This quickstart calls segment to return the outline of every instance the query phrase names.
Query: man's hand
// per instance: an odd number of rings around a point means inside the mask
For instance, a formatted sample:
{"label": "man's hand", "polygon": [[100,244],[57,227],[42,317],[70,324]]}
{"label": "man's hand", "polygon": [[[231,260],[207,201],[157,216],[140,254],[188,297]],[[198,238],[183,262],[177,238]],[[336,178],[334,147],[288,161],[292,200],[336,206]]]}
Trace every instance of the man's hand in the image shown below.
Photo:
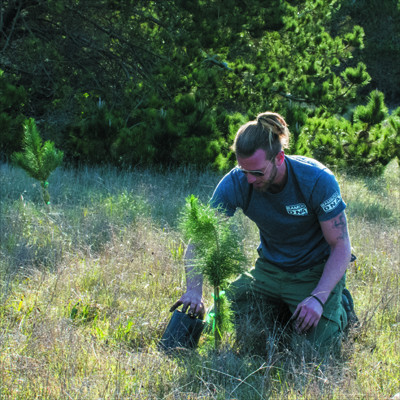
{"label": "man's hand", "polygon": [[311,329],[315,328],[318,324],[322,315],[323,311],[323,307],[314,297],[308,297],[299,303],[291,319],[295,321],[295,327],[298,333],[304,333]]}
{"label": "man's hand", "polygon": [[180,299],[171,307],[170,312],[174,311],[178,307],[183,304],[182,310],[185,314],[189,308],[188,314],[191,316],[196,317],[203,319],[205,314],[205,309],[203,299],[201,294],[194,290],[188,291],[182,295]]}

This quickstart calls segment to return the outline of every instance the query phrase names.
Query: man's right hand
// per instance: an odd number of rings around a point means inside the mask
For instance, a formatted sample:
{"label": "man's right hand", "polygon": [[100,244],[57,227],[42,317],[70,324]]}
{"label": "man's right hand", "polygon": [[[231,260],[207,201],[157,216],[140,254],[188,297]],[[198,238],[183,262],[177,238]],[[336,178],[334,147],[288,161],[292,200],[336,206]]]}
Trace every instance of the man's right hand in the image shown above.
{"label": "man's right hand", "polygon": [[182,295],[180,299],[171,307],[170,312],[172,312],[181,305],[183,305],[182,310],[183,313],[186,313],[187,309],[189,315],[194,317],[198,317],[203,320],[205,313],[205,309],[203,299],[201,294],[194,290],[191,291],[188,291]]}

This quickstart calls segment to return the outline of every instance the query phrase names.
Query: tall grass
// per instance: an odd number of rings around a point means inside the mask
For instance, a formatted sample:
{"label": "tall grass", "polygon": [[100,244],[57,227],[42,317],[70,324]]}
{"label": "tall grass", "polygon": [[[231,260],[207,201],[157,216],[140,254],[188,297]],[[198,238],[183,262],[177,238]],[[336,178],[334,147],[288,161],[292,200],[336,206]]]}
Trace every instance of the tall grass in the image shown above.
{"label": "tall grass", "polygon": [[[121,171],[110,168],[88,168],[80,170],[57,170],[50,178],[51,208],[42,207],[40,187],[21,171],[6,164],[0,165],[0,399],[261,399],[265,398],[288,399],[310,398],[339,399],[343,398],[388,399],[400,390],[400,256],[399,252],[400,182],[399,165],[393,161],[381,178],[366,178],[338,174],[343,194],[348,206],[347,212],[353,249],[358,258],[348,270],[348,286],[352,292],[361,326],[343,346],[343,358],[338,362],[322,366],[276,344],[281,331],[272,327],[266,334],[264,352],[256,353],[237,348],[232,335],[225,338],[224,347],[218,352],[213,351],[207,336],[203,338],[197,351],[171,357],[157,351],[157,345],[170,316],[168,310],[186,288],[182,259],[184,248],[177,226],[177,218],[187,196],[193,193],[203,201],[208,199],[220,177],[214,173],[187,168],[172,170],[141,170]],[[237,217],[250,259],[255,259],[258,234],[254,226],[239,213]],[[206,291],[207,301],[211,304],[210,292]]]}

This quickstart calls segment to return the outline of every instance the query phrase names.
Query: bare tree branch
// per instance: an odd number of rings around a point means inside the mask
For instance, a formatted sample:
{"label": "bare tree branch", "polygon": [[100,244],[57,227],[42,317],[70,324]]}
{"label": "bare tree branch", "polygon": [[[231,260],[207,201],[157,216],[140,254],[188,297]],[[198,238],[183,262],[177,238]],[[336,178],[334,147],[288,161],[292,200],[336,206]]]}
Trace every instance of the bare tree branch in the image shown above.
{"label": "bare tree branch", "polygon": [[[2,22],[1,31],[5,37],[6,41],[1,51],[3,53],[7,48],[10,42],[10,40],[13,34],[15,29],[16,23],[18,21],[21,11],[22,5],[22,1],[18,2],[18,7],[15,9],[10,6],[9,4],[9,8],[5,19],[2,18]],[[9,24],[10,23],[11,23],[10,32],[7,34],[4,29],[5,27],[6,29]],[[5,20],[6,24],[4,26],[4,22]],[[12,18],[12,23],[11,21]]]}

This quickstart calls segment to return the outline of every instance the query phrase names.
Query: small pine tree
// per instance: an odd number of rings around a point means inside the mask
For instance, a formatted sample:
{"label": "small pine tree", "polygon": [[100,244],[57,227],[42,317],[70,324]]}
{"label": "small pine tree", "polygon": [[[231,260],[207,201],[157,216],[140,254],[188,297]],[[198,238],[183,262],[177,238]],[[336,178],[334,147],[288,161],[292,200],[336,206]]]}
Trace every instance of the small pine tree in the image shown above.
{"label": "small pine tree", "polygon": [[43,144],[35,122],[33,118],[31,118],[26,120],[24,126],[23,151],[13,153],[12,157],[12,161],[17,165],[26,171],[28,175],[40,182],[42,188],[43,200],[48,206],[50,203],[50,197],[48,189],[48,178],[53,171],[62,163],[63,156],[63,152],[56,149],[53,142],[47,141]]}
{"label": "small pine tree", "polygon": [[219,347],[223,333],[227,330],[230,325],[230,309],[226,298],[220,295],[222,291],[229,284],[229,279],[242,272],[246,263],[246,258],[242,248],[240,239],[235,229],[233,229],[226,216],[218,212],[212,207],[201,204],[196,196],[192,195],[186,199],[186,205],[182,214],[181,225],[185,238],[192,241],[196,249],[196,258],[194,262],[195,269],[203,274],[208,281],[214,288],[214,302],[215,326],[214,330],[215,344],[215,348]]}

